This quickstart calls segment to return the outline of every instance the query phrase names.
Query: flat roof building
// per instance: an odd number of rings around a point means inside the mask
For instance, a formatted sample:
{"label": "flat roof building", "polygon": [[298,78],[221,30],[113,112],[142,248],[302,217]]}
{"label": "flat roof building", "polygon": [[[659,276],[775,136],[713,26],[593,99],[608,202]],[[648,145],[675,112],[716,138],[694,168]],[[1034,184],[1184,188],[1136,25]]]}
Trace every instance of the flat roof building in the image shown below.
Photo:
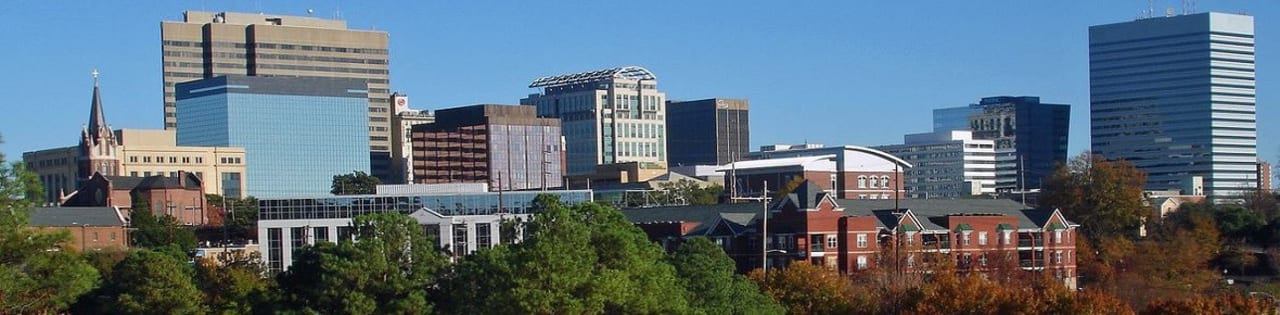
{"label": "flat roof building", "polygon": [[369,170],[369,156],[365,149],[368,124],[364,114],[368,104],[364,81],[356,79],[301,77],[258,77],[238,76],[222,76],[178,84],[179,122],[176,139],[182,145],[227,146],[245,147],[246,159],[257,162],[246,165],[247,195],[263,198],[270,197],[329,194],[332,176]]}
{"label": "flat roof building", "polygon": [[436,110],[434,123],[412,126],[414,182],[424,184],[481,182],[496,190],[515,190],[563,187],[564,156],[559,119],[538,117],[534,106],[487,104]]}
{"label": "flat roof building", "polygon": [[1205,194],[1214,197],[1238,196],[1257,187],[1257,106],[1254,17],[1245,15],[1211,12],[1205,13],[1139,19],[1135,21],[1093,26],[1089,27],[1091,150],[1108,159],[1128,161],[1147,174],[1147,190],[1181,189],[1196,177],[1203,178]]}
{"label": "flat roof building", "polygon": [[165,21],[160,24],[162,57],[164,117],[165,129],[176,129],[178,122],[176,83],[225,75],[320,77],[358,79],[368,83],[360,90],[367,90],[366,110],[360,114],[367,123],[366,154],[370,155],[372,174],[385,180],[391,170],[391,104],[389,100],[389,34],[381,31],[348,29],[346,21],[299,16],[251,13],[184,11],[182,21]]}
{"label": "flat roof building", "polygon": [[954,130],[970,131],[973,140],[994,140],[996,165],[995,174],[995,192],[1025,191],[1042,188],[1043,179],[1053,173],[1057,165],[1066,163],[1069,139],[1070,105],[1042,103],[1039,97],[1029,96],[995,96],[982,98],[978,103],[963,107],[937,109],[933,110],[934,132],[944,132]]}
{"label": "flat roof building", "polygon": [[645,68],[634,66],[616,68],[539,78],[530,84],[529,88],[543,88],[542,93],[531,94],[519,102],[523,105],[536,105],[538,117],[560,118],[564,136],[568,175],[591,175],[597,165],[633,162],[666,164],[668,159],[666,120],[666,95],[657,90],[656,76]]}
{"label": "flat roof building", "polygon": [[745,99],[712,98],[692,101],[668,101],[666,122],[670,152],[668,163],[673,166],[712,165],[723,165],[745,159],[750,147],[749,102]]}
{"label": "flat roof building", "polygon": [[939,132],[905,135],[903,144],[879,146],[875,148],[904,159],[915,166],[904,172],[906,189],[911,198],[946,198],[996,193],[996,158],[994,140],[974,140],[970,131],[952,130]]}

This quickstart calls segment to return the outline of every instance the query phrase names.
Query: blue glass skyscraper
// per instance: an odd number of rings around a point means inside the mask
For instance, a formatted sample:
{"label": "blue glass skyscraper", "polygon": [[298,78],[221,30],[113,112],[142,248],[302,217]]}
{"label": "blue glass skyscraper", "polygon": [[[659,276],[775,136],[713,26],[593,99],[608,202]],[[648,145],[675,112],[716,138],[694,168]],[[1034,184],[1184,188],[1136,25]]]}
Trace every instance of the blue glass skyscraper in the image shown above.
{"label": "blue glass skyscraper", "polygon": [[365,80],[337,78],[234,76],[228,75],[176,84],[178,120],[177,138],[179,145],[221,146],[245,147],[248,195],[263,198],[324,195],[329,193],[332,176],[357,171],[369,172],[368,129],[367,115],[368,93]]}
{"label": "blue glass skyscraper", "polygon": [[1153,190],[1180,189],[1187,194],[1202,192],[1217,197],[1230,197],[1255,188],[1257,182],[1255,52],[1254,21],[1252,16],[1211,12],[1196,14],[1148,18],[1127,22],[1089,27],[1091,149],[1106,158],[1127,160],[1148,174],[1147,188]]}
{"label": "blue glass skyscraper", "polygon": [[995,96],[982,98],[978,103],[963,107],[935,109],[933,113],[934,132],[965,130],[971,131],[973,140],[991,140],[995,141],[996,165],[996,192],[1005,192],[1040,189],[1044,178],[1052,174],[1057,164],[1066,163],[1070,115],[1070,105],[1041,103],[1040,98],[1032,96]]}

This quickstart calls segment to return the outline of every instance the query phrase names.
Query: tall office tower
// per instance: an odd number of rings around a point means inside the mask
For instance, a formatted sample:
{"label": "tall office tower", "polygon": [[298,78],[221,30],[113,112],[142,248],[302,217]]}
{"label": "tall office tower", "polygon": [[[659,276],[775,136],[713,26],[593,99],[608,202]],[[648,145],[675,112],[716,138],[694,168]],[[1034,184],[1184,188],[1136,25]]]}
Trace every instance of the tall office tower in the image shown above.
{"label": "tall office tower", "polygon": [[972,132],[963,130],[952,130],[929,133],[904,135],[904,144],[881,146],[875,148],[903,159],[915,166],[904,171],[907,193],[913,198],[932,198],[955,197],[996,193],[996,159],[995,140],[974,140]]}
{"label": "tall office tower", "polygon": [[[244,147],[246,159],[250,161],[246,168],[249,196],[268,198],[305,195],[310,196],[329,194],[333,175],[369,170],[369,155],[365,152],[368,121],[362,113],[366,112],[368,95],[364,80],[356,79],[304,77],[269,77],[228,75],[177,84],[178,123],[177,140],[180,145],[231,146]],[[236,174],[222,173],[223,181]]]}
{"label": "tall office tower", "polygon": [[1057,164],[1066,162],[1067,156],[1070,113],[1070,105],[1041,103],[1039,97],[1025,96],[997,96],[982,98],[979,103],[963,107],[937,109],[933,111],[935,132],[958,130],[971,131],[973,140],[994,140],[996,161],[996,175],[995,188],[997,192],[1006,192],[1037,189],[1042,188],[1042,179],[1052,174]]}
{"label": "tall office tower", "polygon": [[392,169],[391,180],[383,180],[387,184],[402,184],[414,182],[413,171],[414,160],[412,153],[412,127],[417,125],[428,124],[435,121],[433,114],[428,110],[418,110],[410,108],[407,95],[394,92],[391,96],[392,107],[395,114],[391,116],[392,130]]}
{"label": "tall office tower", "polygon": [[749,150],[749,102],[745,99],[730,99],[714,98],[693,101],[667,102],[667,126],[670,152],[668,160],[671,165],[723,165],[738,161],[744,160]]}
{"label": "tall office tower", "polygon": [[543,93],[530,95],[520,101],[522,105],[536,105],[538,116],[560,118],[565,138],[568,164],[567,175],[592,175],[597,165],[631,162],[643,162],[656,163],[665,166],[667,157],[665,94],[657,90],[656,76],[645,68],[633,66],[539,78],[530,84],[529,88],[544,88]]}
{"label": "tall office tower", "polygon": [[1195,14],[1149,18],[1128,22],[1089,27],[1092,151],[1109,159],[1121,159],[1129,161],[1148,174],[1147,190],[1181,189],[1196,177],[1202,178],[1206,195],[1217,197],[1232,196],[1256,187],[1256,100],[1255,83],[1254,20],[1252,16],[1218,13]]}
{"label": "tall office tower", "polygon": [[561,125],[557,118],[538,118],[534,106],[492,105],[473,105],[436,111],[437,122],[413,127],[414,182],[421,183],[483,182],[496,191],[562,187],[564,162],[561,141]]}
{"label": "tall office tower", "polygon": [[391,106],[389,101],[388,34],[380,31],[348,29],[345,21],[306,17],[226,12],[222,13],[186,11],[182,22],[165,21],[161,23],[165,129],[177,129],[175,85],[181,82],[224,75],[322,77],[362,79],[369,85],[359,90],[368,90],[367,111],[361,114],[367,121],[367,151],[370,156],[372,174],[381,178],[389,178],[391,171]]}

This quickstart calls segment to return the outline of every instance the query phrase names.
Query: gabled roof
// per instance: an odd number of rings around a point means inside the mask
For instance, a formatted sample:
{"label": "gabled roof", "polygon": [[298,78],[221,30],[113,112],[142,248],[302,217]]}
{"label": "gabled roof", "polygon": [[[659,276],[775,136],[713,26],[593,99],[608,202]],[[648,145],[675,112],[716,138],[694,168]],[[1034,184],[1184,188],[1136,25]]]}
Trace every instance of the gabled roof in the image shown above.
{"label": "gabled roof", "polygon": [[1012,216],[1018,220],[1017,228],[1023,229],[1043,227],[1049,216],[1054,212],[1051,208],[1042,210],[1028,208],[1017,202],[1006,199],[906,199],[898,200],[896,209],[894,200],[884,200],[842,199],[837,201],[845,208],[845,216],[871,215],[877,217],[881,225],[892,230],[902,213],[908,210],[919,219],[923,229],[936,230],[944,230],[948,229],[945,217],[952,215],[974,215],[987,214]]}
{"label": "gabled roof", "polygon": [[[780,206],[788,203],[792,204],[801,209],[815,209],[829,194],[819,186],[807,180],[793,192],[788,194],[786,198],[783,202],[778,204]],[[835,206],[839,207],[838,202]]]}
{"label": "gabled roof", "polygon": [[89,226],[123,226],[124,222],[120,213],[114,207],[41,207],[35,208],[31,215],[29,221],[29,225],[35,227],[56,227]]}
{"label": "gabled roof", "polygon": [[637,66],[627,66],[615,68],[583,72],[570,74],[542,77],[534,80],[529,86],[531,88],[569,85],[593,82],[611,79],[656,80],[656,76],[650,70]]}

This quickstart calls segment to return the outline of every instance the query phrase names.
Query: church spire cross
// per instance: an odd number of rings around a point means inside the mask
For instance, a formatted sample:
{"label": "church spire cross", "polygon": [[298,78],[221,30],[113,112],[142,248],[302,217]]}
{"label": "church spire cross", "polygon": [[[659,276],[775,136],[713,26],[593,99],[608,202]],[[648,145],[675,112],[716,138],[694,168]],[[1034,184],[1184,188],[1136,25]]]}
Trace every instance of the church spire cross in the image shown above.
{"label": "church spire cross", "polygon": [[93,78],[95,87],[98,86],[98,78],[100,73],[98,72],[96,68],[95,67],[91,73],[91,74]]}

